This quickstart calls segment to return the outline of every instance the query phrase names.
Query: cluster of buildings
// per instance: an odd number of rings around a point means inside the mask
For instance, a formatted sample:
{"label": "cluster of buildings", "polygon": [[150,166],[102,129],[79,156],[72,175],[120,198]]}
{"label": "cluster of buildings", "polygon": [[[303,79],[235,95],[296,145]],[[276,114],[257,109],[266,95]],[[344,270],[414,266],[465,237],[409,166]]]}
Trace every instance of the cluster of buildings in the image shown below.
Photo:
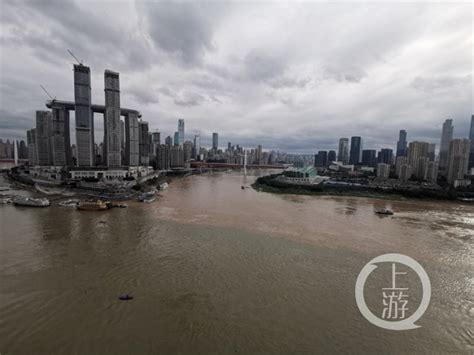
{"label": "cluster of buildings", "polygon": [[444,122],[441,135],[439,154],[436,154],[436,143],[413,141],[408,143],[406,130],[400,130],[396,151],[386,148],[377,151],[373,149],[363,149],[363,139],[358,136],[351,137],[350,142],[348,138],[340,138],[338,150],[320,151],[314,156],[314,167],[323,170],[331,170],[347,172],[348,174],[373,173],[380,179],[388,179],[392,177],[402,181],[413,180],[437,183],[440,177],[446,180],[448,184],[455,187],[470,185],[474,167],[474,143],[474,114],[471,118],[471,126],[469,138],[453,139],[453,119],[448,119]]}
{"label": "cluster of buildings", "polygon": [[0,159],[4,159],[13,160],[15,157],[15,145],[17,152],[17,158],[24,160],[28,159],[28,148],[24,140],[18,141],[10,141],[8,138],[5,143],[1,138],[0,141]]}
{"label": "cluster of buildings", "polygon": [[[242,147],[229,143],[226,150],[219,149],[218,133],[212,133],[212,149],[201,148],[200,134],[195,134],[192,140],[185,140],[185,119],[178,119],[178,129],[173,136],[167,136],[163,142],[160,131],[150,132],[149,123],[141,119],[140,111],[122,107],[120,101],[120,86],[119,73],[109,70],[104,71],[104,105],[93,104],[91,98],[91,72],[89,67],[79,63],[74,65],[74,101],[62,101],[54,98],[46,102],[46,106],[49,110],[36,110],[36,126],[27,131],[27,143],[21,142],[19,151],[29,161],[30,169],[37,176],[57,179],[67,177],[76,179],[89,178],[105,178],[112,179],[143,176],[154,169],[165,170],[187,168],[192,160],[223,162],[237,164],[244,164],[246,158],[249,164],[266,164],[277,159],[274,154],[263,152],[261,146],[246,152]],[[96,143],[94,124],[94,114],[102,114],[104,135],[101,143]],[[70,112],[75,111],[75,144],[71,144]],[[0,147],[7,157],[13,157],[12,149],[13,143],[2,143]]]}

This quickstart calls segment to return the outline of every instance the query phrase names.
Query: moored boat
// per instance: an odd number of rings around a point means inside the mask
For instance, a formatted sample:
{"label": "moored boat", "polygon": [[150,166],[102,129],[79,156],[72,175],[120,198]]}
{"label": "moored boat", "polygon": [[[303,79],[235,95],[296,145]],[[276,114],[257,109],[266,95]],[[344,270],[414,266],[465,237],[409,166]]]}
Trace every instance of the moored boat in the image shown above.
{"label": "moored boat", "polygon": [[48,199],[44,198],[35,198],[19,196],[15,196],[17,197],[14,197],[13,202],[14,204],[19,206],[38,207],[46,207],[50,206],[50,202]]}
{"label": "moored boat", "polygon": [[79,202],[79,200],[75,199],[69,199],[64,201],[63,201],[58,204],[59,206],[68,207],[76,207]]}
{"label": "moored boat", "polygon": [[109,209],[109,205],[107,202],[100,200],[95,200],[91,201],[84,201],[80,202],[76,205],[78,210],[93,211],[101,211]]}
{"label": "moored boat", "polygon": [[384,215],[392,215],[395,213],[392,210],[388,209],[380,209],[382,210],[377,210],[376,209],[375,214]]}

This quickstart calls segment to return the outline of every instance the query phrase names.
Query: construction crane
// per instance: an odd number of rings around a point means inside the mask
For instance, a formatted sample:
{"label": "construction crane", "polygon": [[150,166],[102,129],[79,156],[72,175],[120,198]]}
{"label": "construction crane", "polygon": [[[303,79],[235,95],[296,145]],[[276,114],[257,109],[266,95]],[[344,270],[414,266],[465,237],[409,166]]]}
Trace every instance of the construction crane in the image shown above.
{"label": "construction crane", "polygon": [[56,97],[53,98],[43,85],[40,84],[40,86],[42,89],[51,100],[52,101],[54,102],[56,99]]}
{"label": "construction crane", "polygon": [[82,62],[83,61],[81,61],[73,54],[71,50],[67,49],[68,53],[77,61],[79,65],[83,65]]}

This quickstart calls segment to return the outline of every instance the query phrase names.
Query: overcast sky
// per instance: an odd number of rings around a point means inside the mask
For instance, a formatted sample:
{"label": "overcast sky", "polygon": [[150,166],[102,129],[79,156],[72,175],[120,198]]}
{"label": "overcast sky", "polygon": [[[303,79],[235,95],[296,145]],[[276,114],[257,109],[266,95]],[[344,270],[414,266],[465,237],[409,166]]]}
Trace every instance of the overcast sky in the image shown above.
{"label": "overcast sky", "polygon": [[[30,2],[1,0],[1,77],[0,138],[22,138],[34,124],[36,110],[45,108],[44,103],[47,98],[38,85],[42,84],[58,99],[73,100],[73,60],[65,50],[71,49],[84,64],[91,67],[93,103],[104,103],[103,71],[109,69],[120,72],[121,106],[140,110],[144,120],[150,122],[150,131],[159,130],[166,136],[176,131],[178,118],[185,118],[187,139],[200,130],[203,144],[210,144],[212,131],[219,132],[219,146],[226,146],[228,141],[248,147],[262,144],[264,148],[296,152],[313,152],[318,149],[336,148],[339,137],[358,135],[364,137],[364,148],[394,147],[400,129],[407,129],[409,140],[425,140],[439,144],[441,125],[446,118],[454,118],[455,136],[467,137],[473,102],[472,80],[473,12],[472,4],[301,3],[297,4],[257,3],[236,3],[221,5],[215,3],[133,2],[101,2],[35,1]],[[96,140],[102,137],[103,117],[95,114]]]}

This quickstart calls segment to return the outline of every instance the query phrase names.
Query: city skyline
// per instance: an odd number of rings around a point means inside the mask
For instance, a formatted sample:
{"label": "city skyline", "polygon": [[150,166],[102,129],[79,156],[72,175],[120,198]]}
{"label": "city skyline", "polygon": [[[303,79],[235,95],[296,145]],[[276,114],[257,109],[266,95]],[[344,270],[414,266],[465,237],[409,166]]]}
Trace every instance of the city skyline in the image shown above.
{"label": "city skyline", "polygon": [[[26,139],[25,131],[34,125],[35,111],[44,108],[45,95],[38,86],[44,84],[54,97],[73,101],[74,87],[70,80],[71,60],[66,51],[69,47],[91,70],[92,103],[103,101],[103,71],[108,68],[121,74],[121,106],[139,108],[152,133],[157,129],[165,136],[175,133],[178,117],[186,120],[187,140],[193,140],[192,130],[199,130],[203,146],[212,146],[212,132],[219,132],[222,147],[228,140],[249,148],[260,144],[267,150],[279,150],[291,153],[311,153],[324,149],[337,149],[339,137],[362,136],[366,147],[395,149],[400,128],[408,131],[408,139],[438,143],[443,120],[453,118],[455,139],[467,137],[471,114],[471,63],[469,59],[470,40],[472,36],[468,4],[450,5],[448,12],[443,4],[399,4],[392,6],[385,4],[308,4],[304,5],[262,4],[256,7],[234,4],[231,10],[214,4],[182,6],[178,4],[157,5],[149,9],[146,4],[123,3],[112,8],[106,4],[78,4],[71,2],[52,4],[21,3],[13,10],[13,3],[5,2],[2,16],[5,32],[1,95],[0,130],[2,138]],[[330,14],[345,21],[346,31],[336,31],[337,21],[323,21]],[[278,36],[285,22],[295,27],[290,36]],[[374,10],[382,20],[363,22],[368,10]],[[96,142],[102,142],[103,131],[96,116]],[[42,37],[27,29],[40,23],[44,25]],[[241,34],[233,26],[244,19],[248,22]],[[193,26],[179,27],[180,19],[185,14]],[[77,22],[65,21],[67,13],[74,13]],[[358,32],[358,41],[354,42],[347,29]],[[388,26],[392,29],[381,38],[376,34]],[[117,25],[105,24],[110,16],[117,20]],[[298,38],[312,37],[312,41],[303,43]],[[132,39],[123,38],[124,31],[130,32]],[[71,143],[75,142],[75,132],[71,132]],[[74,113],[71,118],[71,128],[75,123]],[[143,27],[138,28],[139,20],[143,20]]]}

